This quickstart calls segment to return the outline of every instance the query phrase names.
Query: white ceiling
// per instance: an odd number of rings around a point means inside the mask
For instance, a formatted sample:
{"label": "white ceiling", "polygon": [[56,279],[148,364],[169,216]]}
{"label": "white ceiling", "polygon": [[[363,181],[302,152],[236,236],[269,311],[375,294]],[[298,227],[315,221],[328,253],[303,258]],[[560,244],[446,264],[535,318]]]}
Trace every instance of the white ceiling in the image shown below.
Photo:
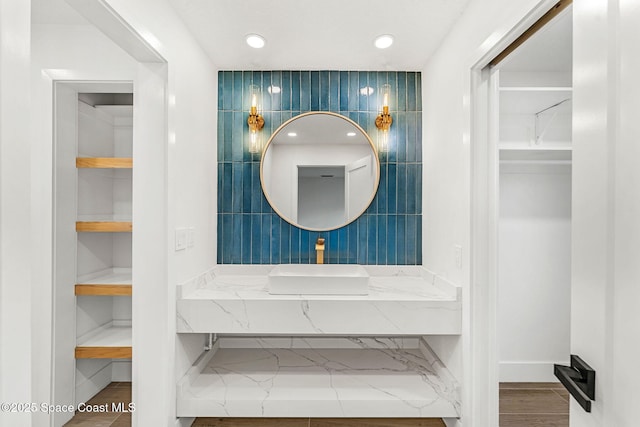
{"label": "white ceiling", "polygon": [[[298,0],[282,0],[267,2],[255,2],[235,0],[168,0],[218,68],[223,69],[317,69],[356,70],[396,70],[421,71],[464,9],[469,0],[324,0],[320,1]],[[32,0],[33,23],[43,24],[86,24],[85,20],[63,0]],[[266,38],[268,44],[262,49],[252,49],[245,44],[245,35],[256,32]],[[393,34],[395,43],[385,51],[373,47],[374,38],[382,34]]]}
{"label": "white ceiling", "polygon": [[568,7],[558,16],[551,21],[519,47],[500,64],[500,69],[507,71],[530,71],[571,72],[572,68],[572,7]]}
{"label": "white ceiling", "polygon": [[[214,64],[221,69],[319,69],[354,70],[421,70],[466,6],[468,0],[323,0],[319,1],[299,0],[282,0],[265,2],[230,0],[168,0],[211,58]],[[247,46],[244,39],[248,33],[258,33],[267,39],[264,49],[253,49]],[[395,39],[394,45],[384,51],[373,47],[374,38],[382,34],[392,34]]]}
{"label": "white ceiling", "polygon": [[[313,2],[306,0],[280,0],[272,2],[251,2],[236,0],[168,0],[218,68],[225,69],[329,69],[354,70],[421,70],[465,8],[468,0],[396,0],[392,2],[380,0],[326,0]],[[512,71],[571,71],[572,18],[569,8],[526,42],[501,64],[501,69]],[[44,24],[87,24],[86,20],[63,0],[32,0],[33,23]],[[245,34],[258,33],[267,38],[267,45],[261,50],[249,48],[244,41]],[[382,51],[373,46],[374,37],[384,33],[395,35],[395,44],[390,48]]]}

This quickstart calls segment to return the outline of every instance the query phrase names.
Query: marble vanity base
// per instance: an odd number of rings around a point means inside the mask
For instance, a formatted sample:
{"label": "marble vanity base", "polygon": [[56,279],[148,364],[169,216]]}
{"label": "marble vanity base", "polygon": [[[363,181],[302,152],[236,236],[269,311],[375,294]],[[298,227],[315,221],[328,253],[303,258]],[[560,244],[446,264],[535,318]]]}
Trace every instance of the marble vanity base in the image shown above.
{"label": "marble vanity base", "polygon": [[262,338],[228,339],[222,338],[213,349],[203,355],[179,383],[177,393],[177,416],[183,417],[459,417],[459,406],[457,384],[423,339],[416,338],[398,339],[364,338],[284,338],[276,339]]}

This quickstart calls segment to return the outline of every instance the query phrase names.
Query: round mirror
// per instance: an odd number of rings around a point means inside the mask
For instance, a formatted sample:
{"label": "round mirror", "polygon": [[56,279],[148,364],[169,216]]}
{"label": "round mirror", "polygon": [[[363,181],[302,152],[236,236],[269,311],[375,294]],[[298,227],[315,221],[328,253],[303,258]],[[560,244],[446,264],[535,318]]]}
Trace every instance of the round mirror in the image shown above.
{"label": "round mirror", "polygon": [[269,140],[262,155],[260,171],[261,185],[267,200],[278,215],[290,223],[300,228],[313,231],[324,231],[339,228],[355,220],[367,209],[374,197],[379,183],[380,165],[375,146],[364,130],[349,118],[331,112],[311,112],[294,117],[279,127]]}

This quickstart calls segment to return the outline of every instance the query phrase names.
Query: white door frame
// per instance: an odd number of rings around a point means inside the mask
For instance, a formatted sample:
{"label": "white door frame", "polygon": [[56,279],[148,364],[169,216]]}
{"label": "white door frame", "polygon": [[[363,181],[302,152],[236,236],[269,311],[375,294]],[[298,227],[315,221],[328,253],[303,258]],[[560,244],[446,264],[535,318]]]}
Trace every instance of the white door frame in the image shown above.
{"label": "white door frame", "polygon": [[540,0],[514,27],[497,30],[481,47],[470,67],[471,145],[471,216],[470,285],[467,321],[469,336],[466,340],[467,349],[464,353],[463,365],[465,374],[465,385],[462,395],[463,402],[471,402],[463,407],[463,427],[497,427],[499,407],[498,397],[499,367],[497,340],[497,318],[498,224],[499,214],[497,128],[497,106],[495,102],[497,95],[496,74],[491,72],[488,67],[489,62],[556,4],[558,0]]}
{"label": "white door frame", "polygon": [[[175,422],[175,334],[167,340],[167,333],[175,325],[175,315],[171,316],[173,307],[171,302],[175,292],[169,285],[174,273],[173,260],[169,257],[170,237],[168,231],[168,152],[169,148],[168,123],[168,61],[114,10],[104,0],[67,0],[70,5],[139,63],[134,81],[133,190],[133,217],[132,256],[134,292],[132,298],[132,344],[134,351],[132,361],[132,401],[136,403],[136,411],[132,413],[132,426],[161,425]],[[52,85],[54,81],[80,80],[89,81],[104,80],[104,76],[80,75],[74,70],[67,70],[59,75],[58,70],[50,70],[48,83]],[[166,411],[156,411],[158,407],[170,408]],[[155,393],[147,392],[155,386]],[[52,416],[49,422],[54,423]]]}

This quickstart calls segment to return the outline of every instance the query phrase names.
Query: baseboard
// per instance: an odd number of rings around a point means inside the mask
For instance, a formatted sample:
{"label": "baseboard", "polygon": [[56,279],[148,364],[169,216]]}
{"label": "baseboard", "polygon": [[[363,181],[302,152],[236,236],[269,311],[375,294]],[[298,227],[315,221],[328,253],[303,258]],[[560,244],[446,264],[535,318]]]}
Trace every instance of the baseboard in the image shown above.
{"label": "baseboard", "polygon": [[75,393],[76,405],[86,402],[107,386],[112,382],[112,363],[108,362],[104,366],[96,367],[95,364],[102,363],[102,359],[82,359],[82,366],[79,363],[76,374],[78,376],[84,374],[85,378],[84,380],[76,384],[76,391]]}
{"label": "baseboard", "polygon": [[132,382],[132,362],[129,360],[112,360],[112,381],[117,382]]}
{"label": "baseboard", "polygon": [[557,382],[557,380],[553,373],[553,367],[554,363],[563,363],[561,362],[500,362],[499,369],[499,382]]}
{"label": "baseboard", "polygon": [[175,427],[190,427],[196,419],[192,417],[186,418],[188,417],[183,417],[181,418],[177,418],[176,420]]}
{"label": "baseboard", "polygon": [[461,420],[457,418],[444,418],[443,421],[447,427],[463,427]]}

